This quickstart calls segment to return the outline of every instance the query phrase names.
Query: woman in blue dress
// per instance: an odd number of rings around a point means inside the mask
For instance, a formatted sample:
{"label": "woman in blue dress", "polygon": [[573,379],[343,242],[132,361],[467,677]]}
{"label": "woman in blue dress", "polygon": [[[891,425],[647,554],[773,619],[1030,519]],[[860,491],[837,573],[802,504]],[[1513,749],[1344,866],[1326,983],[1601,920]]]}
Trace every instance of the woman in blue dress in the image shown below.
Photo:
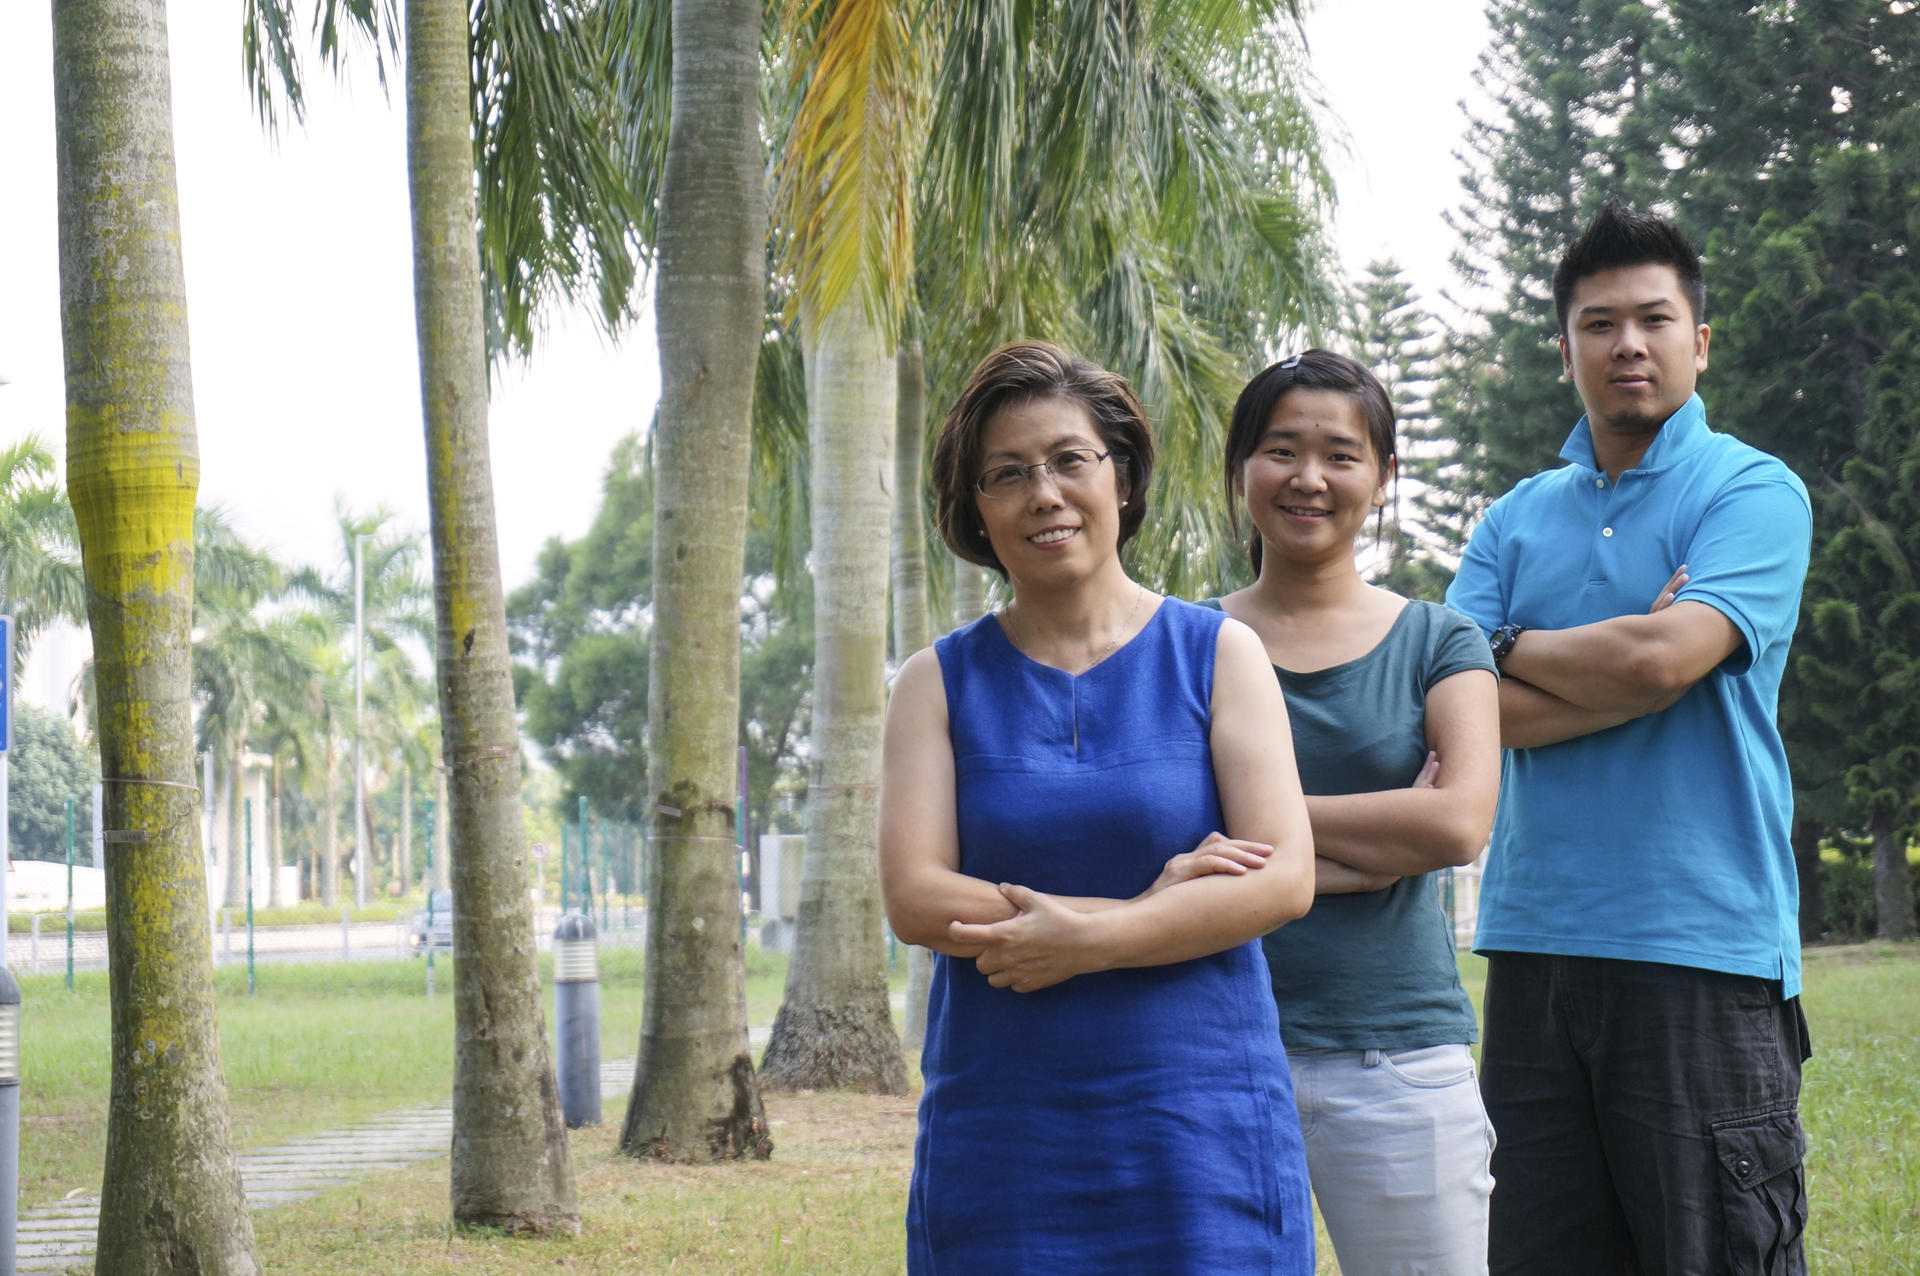
{"label": "woman in blue dress", "polygon": [[1225,467],[1230,499],[1248,509],[1256,583],[1222,600],[1225,611],[1258,633],[1287,699],[1289,732],[1299,758],[1317,855],[1316,902],[1310,915],[1265,940],[1282,1034],[1291,1066],[1315,1196],[1345,1276],[1466,1276],[1485,1272],[1492,1132],[1480,1100],[1469,1044],[1475,1037],[1474,1010],[1459,980],[1450,926],[1436,896],[1437,871],[1474,859],[1488,838],[1497,799],[1500,758],[1497,687],[1487,643],[1473,622],[1436,604],[1413,601],[1365,582],[1356,568],[1356,541],[1386,502],[1395,464],[1395,425],[1388,394],[1363,366],[1337,353],[1313,349],[1265,369],[1242,392],[1230,424]]}
{"label": "woman in blue dress", "polygon": [[1152,434],[1125,380],[1050,345],[1023,342],[983,361],[943,424],[933,471],[939,526],[953,551],[1006,577],[1012,602],[908,659],[898,674],[887,720],[880,820],[881,880],[894,933],[936,951],[922,1064],[925,1086],[907,1216],[910,1273],[1311,1273],[1312,1225],[1297,1121],[1258,938],[1303,912],[1312,897],[1311,841],[1278,691],[1257,636],[1219,613],[1155,595],[1127,577],[1119,551],[1144,518],[1153,460]]}

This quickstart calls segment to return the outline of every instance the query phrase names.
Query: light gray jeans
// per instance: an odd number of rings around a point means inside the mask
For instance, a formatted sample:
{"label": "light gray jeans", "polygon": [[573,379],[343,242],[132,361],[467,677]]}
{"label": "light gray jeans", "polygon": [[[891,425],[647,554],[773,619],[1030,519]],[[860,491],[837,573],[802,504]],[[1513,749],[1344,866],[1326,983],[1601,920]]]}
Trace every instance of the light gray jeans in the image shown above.
{"label": "light gray jeans", "polygon": [[1494,1133],[1482,1105],[1469,1047],[1454,1044],[1400,1050],[1288,1050],[1313,1193],[1334,1246],[1342,1276],[1484,1276],[1487,1270],[1487,1232]]}

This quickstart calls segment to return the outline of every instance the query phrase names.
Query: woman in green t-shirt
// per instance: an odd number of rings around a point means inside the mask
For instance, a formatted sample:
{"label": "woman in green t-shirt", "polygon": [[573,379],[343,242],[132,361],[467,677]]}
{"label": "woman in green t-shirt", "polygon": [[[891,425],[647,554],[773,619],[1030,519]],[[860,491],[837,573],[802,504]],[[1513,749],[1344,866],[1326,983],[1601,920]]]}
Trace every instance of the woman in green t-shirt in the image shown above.
{"label": "woman in green t-shirt", "polygon": [[1491,1130],[1480,1101],[1469,1045],[1476,1037],[1473,1008],[1459,981],[1451,928],[1437,898],[1435,875],[1478,856],[1495,818],[1500,762],[1497,684],[1486,642],[1474,624],[1438,605],[1410,600],[1365,582],[1356,566],[1356,542],[1388,499],[1395,468],[1395,421],[1379,380],[1352,359],[1316,348],[1272,366],[1248,383],[1234,410],[1226,449],[1226,484],[1236,517],[1243,502],[1252,526],[1249,552],[1258,580],[1217,604],[1262,637],[1284,692],[1317,851],[1317,897],[1311,913],[1263,940],[1305,1138],[1312,1186],[1345,1274],[1485,1272]]}

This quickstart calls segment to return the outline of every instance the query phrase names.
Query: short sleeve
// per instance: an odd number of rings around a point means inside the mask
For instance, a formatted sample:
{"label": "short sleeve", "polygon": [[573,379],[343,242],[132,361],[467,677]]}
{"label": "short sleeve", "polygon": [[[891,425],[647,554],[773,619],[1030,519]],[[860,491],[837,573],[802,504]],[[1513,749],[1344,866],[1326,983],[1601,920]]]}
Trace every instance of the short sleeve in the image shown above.
{"label": "short sleeve", "polygon": [[1760,653],[1794,625],[1810,558],[1811,512],[1807,495],[1786,471],[1769,469],[1738,477],[1714,496],[1685,552],[1689,581],[1675,600],[1705,602],[1726,616],[1740,632],[1744,645],[1721,663],[1721,671],[1737,676],[1749,670]]}
{"label": "short sleeve", "polygon": [[1508,608],[1499,568],[1501,503],[1496,502],[1472,533],[1456,574],[1446,593],[1447,606],[1472,621],[1486,636],[1508,620]]}
{"label": "short sleeve", "polygon": [[1429,643],[1429,655],[1424,672],[1423,691],[1430,691],[1434,685],[1460,672],[1480,670],[1498,674],[1485,636],[1472,621],[1454,611],[1436,607],[1434,630]]}

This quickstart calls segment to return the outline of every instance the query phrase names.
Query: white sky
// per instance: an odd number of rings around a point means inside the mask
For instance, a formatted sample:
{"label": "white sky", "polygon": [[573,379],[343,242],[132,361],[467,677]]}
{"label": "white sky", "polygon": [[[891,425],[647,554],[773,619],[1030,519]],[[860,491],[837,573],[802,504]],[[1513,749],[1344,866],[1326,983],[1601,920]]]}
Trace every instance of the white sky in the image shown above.
{"label": "white sky", "polygon": [[[342,88],[319,66],[310,67],[308,124],[271,143],[252,115],[239,70],[239,3],[170,3],[176,152],[204,504],[225,505],[242,533],[286,559],[333,567],[339,552],[334,506],[386,507],[424,534],[426,498],[412,310],[404,119],[367,70]],[[1486,35],[1480,0],[1327,0],[1308,25],[1313,67],[1353,145],[1337,166],[1342,194],[1337,239],[1354,274],[1374,255],[1393,254],[1430,299],[1447,283],[1450,240],[1440,214],[1460,201],[1456,150],[1465,122],[1457,106]],[[614,442],[649,419],[659,383],[650,319],[614,347],[577,314],[560,319],[529,366],[508,369],[493,394],[491,439],[503,572],[509,588],[526,579],[546,538],[583,534],[597,505],[600,476]],[[48,5],[0,3],[0,379],[0,442],[36,431],[59,453],[64,447],[64,399],[58,305],[56,191]],[[29,672],[20,694],[45,704],[62,703],[80,645],[60,641]]]}

